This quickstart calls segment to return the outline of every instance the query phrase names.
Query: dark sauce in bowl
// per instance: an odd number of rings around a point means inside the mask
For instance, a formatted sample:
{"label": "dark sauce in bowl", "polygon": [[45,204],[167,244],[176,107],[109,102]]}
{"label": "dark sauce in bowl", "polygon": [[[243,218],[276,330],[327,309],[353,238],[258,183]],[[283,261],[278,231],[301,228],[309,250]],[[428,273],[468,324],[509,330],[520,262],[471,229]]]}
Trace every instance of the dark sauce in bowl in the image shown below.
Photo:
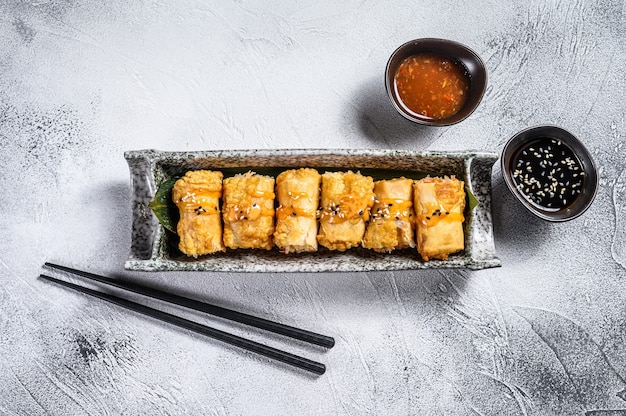
{"label": "dark sauce in bowl", "polygon": [[585,179],[582,164],[572,149],[560,140],[552,138],[540,138],[526,144],[513,156],[513,160],[510,166],[510,175],[516,188],[531,203],[547,211],[558,211],[572,204],[581,193]]}

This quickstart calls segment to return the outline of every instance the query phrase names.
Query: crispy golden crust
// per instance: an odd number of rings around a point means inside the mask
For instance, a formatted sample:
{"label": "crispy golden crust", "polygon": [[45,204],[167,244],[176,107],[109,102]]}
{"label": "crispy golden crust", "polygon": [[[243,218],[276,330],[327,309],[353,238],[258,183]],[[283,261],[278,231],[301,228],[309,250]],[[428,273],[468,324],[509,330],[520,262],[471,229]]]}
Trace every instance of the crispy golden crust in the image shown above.
{"label": "crispy golden crust", "polygon": [[317,237],[319,244],[331,250],[343,251],[361,244],[370,210],[374,202],[374,183],[372,178],[364,176],[357,172],[347,171],[349,172],[327,172],[322,175],[322,182],[319,230]]}
{"label": "crispy golden crust", "polygon": [[416,216],[417,242],[418,251],[425,261],[435,258],[446,260],[450,254],[460,251],[464,249],[464,237],[463,228],[465,201],[464,183],[453,177],[449,178],[433,178],[429,177],[414,182],[414,204]]}
{"label": "crispy golden crust", "polygon": [[318,246],[317,241],[317,223],[316,216],[319,200],[321,176],[315,169],[307,168],[284,171],[276,177],[276,190],[279,206],[276,211],[276,229],[274,235],[274,242],[279,249],[285,253],[316,251]]}
{"label": "crispy golden crust", "polygon": [[180,217],[177,226],[177,233],[180,239],[179,248],[184,254],[195,257],[200,255],[216,253],[225,250],[222,240],[222,225],[219,207],[219,201],[222,191],[222,172],[201,170],[187,172],[184,177],[175,182],[172,192],[172,199],[179,209]]}
{"label": "crispy golden crust", "polygon": [[[282,172],[276,179],[251,172],[224,179],[222,172],[203,170],[187,172],[172,188],[172,198],[181,213],[176,232],[180,238],[179,248],[184,253],[192,257],[238,248],[272,249],[274,244],[285,253],[316,251],[318,243],[331,250],[344,251],[361,244],[366,248],[381,252],[416,246],[425,262],[434,258],[446,260],[450,254],[464,250],[463,215],[466,197],[463,182],[453,178],[426,178],[418,181],[402,178],[373,182],[373,178],[352,172],[327,172],[321,175],[314,169],[302,168]],[[274,200],[277,196],[279,207],[274,212]],[[223,214],[219,209],[223,194]]]}
{"label": "crispy golden crust", "polygon": [[413,180],[404,178],[395,178],[397,179],[377,181],[374,188],[376,198],[363,240],[363,247],[379,252],[389,252],[396,249],[415,247],[414,236],[414,230],[412,192]]}
{"label": "crispy golden crust", "polygon": [[256,248],[270,250],[273,246],[274,218],[274,178],[257,174],[252,171],[229,178],[223,180],[223,198],[224,244],[230,249],[245,248]]}

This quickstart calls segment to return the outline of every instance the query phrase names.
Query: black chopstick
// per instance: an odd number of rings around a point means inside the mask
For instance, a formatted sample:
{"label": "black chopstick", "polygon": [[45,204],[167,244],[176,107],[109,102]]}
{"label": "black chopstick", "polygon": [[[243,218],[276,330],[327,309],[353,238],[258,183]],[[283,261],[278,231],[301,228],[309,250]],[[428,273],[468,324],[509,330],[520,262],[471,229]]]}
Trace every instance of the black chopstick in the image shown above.
{"label": "black chopstick", "polygon": [[62,280],[47,275],[41,274],[40,278],[65,286],[140,313],[210,337],[240,348],[262,355],[319,375],[324,374],[326,368],[324,364],[317,362],[247,339],[213,328],[155,309],[112,295],[100,292]]}
{"label": "black chopstick", "polygon": [[313,344],[329,348],[333,347],[335,343],[334,338],[286,325],[214,305],[187,298],[173,294],[139,285],[128,282],[122,282],[102,276],[68,267],[46,262],[44,265],[48,267],[79,275],[86,278],[127,290],[143,295],[216,316],[241,323],[261,329],[276,333]]}

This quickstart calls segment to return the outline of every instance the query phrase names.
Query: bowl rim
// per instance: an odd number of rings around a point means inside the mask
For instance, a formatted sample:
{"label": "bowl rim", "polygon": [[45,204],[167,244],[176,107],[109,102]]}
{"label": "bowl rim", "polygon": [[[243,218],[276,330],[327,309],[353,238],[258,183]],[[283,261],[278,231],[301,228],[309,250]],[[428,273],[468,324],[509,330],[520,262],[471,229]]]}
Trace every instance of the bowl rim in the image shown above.
{"label": "bowl rim", "polygon": [[[484,97],[488,83],[488,75],[486,65],[479,55],[472,49],[466,45],[450,39],[428,37],[426,38],[418,38],[407,41],[396,48],[389,57],[385,69],[385,86],[388,97],[396,111],[406,119],[413,122],[423,125],[439,127],[449,126],[461,122],[470,116],[478,107]],[[415,46],[419,44],[431,45],[434,44],[443,44],[450,45],[465,51],[477,62],[477,66],[484,76],[484,82],[481,87],[479,95],[475,105],[467,110],[463,116],[455,120],[453,116],[443,119],[436,119],[429,120],[410,115],[405,109],[398,105],[395,99],[394,89],[390,82],[390,71],[392,62],[396,56],[410,46]],[[457,57],[451,56],[445,54],[443,55],[458,61]],[[432,52],[437,53],[434,49]]]}
{"label": "bowl rim", "polygon": [[[544,124],[528,127],[515,133],[506,143],[501,152],[500,165],[502,176],[508,188],[520,203],[530,212],[541,219],[552,222],[565,222],[580,217],[592,204],[597,194],[599,179],[597,172],[597,166],[590,152],[576,136],[564,128],[550,124]],[[583,186],[590,191],[580,196],[585,198],[577,205],[574,211],[570,205],[568,208],[555,211],[542,210],[529,202],[525,196],[516,188],[510,175],[508,167],[512,158],[520,147],[529,141],[545,137],[550,137],[550,132],[557,132],[561,134],[559,138],[570,148],[582,164],[586,177],[593,176],[593,182]]]}

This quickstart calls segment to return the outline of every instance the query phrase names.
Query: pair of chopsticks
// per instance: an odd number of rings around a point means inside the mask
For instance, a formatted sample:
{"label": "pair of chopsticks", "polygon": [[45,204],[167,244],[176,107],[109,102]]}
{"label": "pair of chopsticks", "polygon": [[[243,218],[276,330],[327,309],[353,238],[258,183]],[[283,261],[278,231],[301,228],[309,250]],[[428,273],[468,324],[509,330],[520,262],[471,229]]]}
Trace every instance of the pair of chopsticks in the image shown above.
{"label": "pair of chopsticks", "polygon": [[[51,269],[59,270],[105,284],[113,286],[151,298],[160,300],[237,322],[323,347],[329,348],[333,347],[335,342],[333,338],[232,310],[217,306],[128,282],[124,282],[68,267],[46,262],[44,266]],[[278,349],[192,321],[125,299],[109,294],[94,290],[43,274],[39,274],[41,278],[101,299],[171,324],[193,331],[229,344],[273,359],[319,375],[323,374],[326,369],[324,364]]]}

